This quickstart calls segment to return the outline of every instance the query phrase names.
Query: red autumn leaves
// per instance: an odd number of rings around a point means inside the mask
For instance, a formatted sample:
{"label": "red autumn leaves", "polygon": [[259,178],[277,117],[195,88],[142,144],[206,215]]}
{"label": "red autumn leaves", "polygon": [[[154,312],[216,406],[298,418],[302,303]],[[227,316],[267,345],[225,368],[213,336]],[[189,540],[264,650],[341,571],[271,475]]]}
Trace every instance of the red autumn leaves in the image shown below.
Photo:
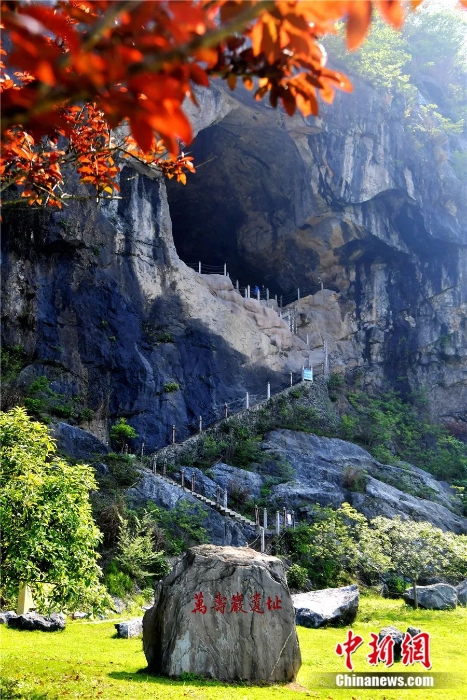
{"label": "red autumn leaves", "polygon": [[[395,28],[403,24],[403,3],[399,0],[300,0],[268,0],[245,2],[241,0],[131,1],[98,0],[49,3],[1,2],[2,21],[8,48],[1,73],[2,101],[2,157],[0,168],[3,191],[16,184],[22,198],[33,204],[61,205],[67,195],[66,173],[74,167],[83,185],[92,185],[97,193],[112,195],[118,190],[116,156],[135,157],[171,177],[186,182],[185,170],[194,171],[191,157],[179,153],[181,145],[191,142],[192,130],[182,106],[188,96],[196,103],[193,85],[207,86],[211,77],[219,76],[233,89],[239,78],[260,99],[269,93],[270,103],[275,107],[280,101],[289,115],[298,109],[305,115],[318,114],[318,97],[331,103],[335,89],[350,91],[353,87],[345,76],[328,68],[318,38],[332,31],[337,19],[346,19],[348,47],[355,48],[367,33],[375,6]],[[414,9],[421,0],[412,0]]]}

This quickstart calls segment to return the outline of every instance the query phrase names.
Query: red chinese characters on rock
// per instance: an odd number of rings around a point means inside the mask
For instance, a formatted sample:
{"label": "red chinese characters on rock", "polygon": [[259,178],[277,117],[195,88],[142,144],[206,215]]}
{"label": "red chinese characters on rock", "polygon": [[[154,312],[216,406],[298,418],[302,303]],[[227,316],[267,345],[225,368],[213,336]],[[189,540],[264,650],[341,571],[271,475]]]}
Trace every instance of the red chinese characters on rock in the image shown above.
{"label": "red chinese characters on rock", "polygon": [[353,669],[352,659],[351,656],[356,650],[363,642],[363,638],[358,635],[355,635],[351,629],[347,631],[347,638],[345,642],[336,644],[335,653],[342,657],[345,653],[345,665],[348,670],[352,671]]}
{"label": "red chinese characters on rock", "polygon": [[224,615],[227,602],[227,598],[224,596],[219,592],[215,596],[214,600],[214,604],[212,607],[213,610],[222,614]]}
{"label": "red chinese characters on rock", "polygon": [[426,669],[430,669],[432,665],[430,657],[430,637],[428,633],[421,632],[413,637],[408,633],[405,634],[401,645],[402,659],[402,663],[405,665],[412,665],[417,662],[420,662]]}
{"label": "red chinese characters on rock", "polygon": [[[261,598],[261,593],[255,591],[249,598],[250,603],[249,610],[245,610],[245,596],[237,591],[230,599],[230,609],[228,609],[227,599],[219,590],[214,597],[211,609],[216,613],[225,615],[228,610],[228,614],[237,613],[248,613],[265,614],[266,610],[263,608],[263,604]],[[204,600],[204,593],[201,591],[194,594],[194,607],[190,612],[197,613],[206,614],[207,610],[207,606]],[[276,595],[274,600],[269,596],[266,601],[266,609],[270,612],[282,609],[282,600]]]}
{"label": "red chinese characters on rock", "polygon": [[273,601],[269,596],[266,602],[266,604],[268,611],[275,610],[281,610],[282,608],[281,601],[282,603],[281,598],[280,600],[276,594],[275,600]]}
{"label": "red chinese characters on rock", "polygon": [[237,612],[248,613],[243,607],[243,602],[244,598],[243,594],[237,593],[231,597],[231,606],[230,613],[239,613]]}
{"label": "red chinese characters on rock", "polygon": [[392,666],[394,662],[394,638],[389,634],[385,635],[379,642],[379,635],[371,633],[372,640],[368,644],[372,648],[372,652],[367,656],[368,662],[372,665],[377,665],[381,661],[385,663],[386,667]]}
{"label": "red chinese characters on rock", "polygon": [[198,612],[204,615],[207,611],[207,607],[204,603],[204,597],[202,592],[199,592],[194,594],[194,598],[195,600],[194,604],[195,606],[193,610],[192,609],[192,613],[196,613]]}
{"label": "red chinese characters on rock", "polygon": [[250,610],[253,612],[260,614],[264,614],[264,610],[261,609],[261,595],[257,592],[256,592],[251,596],[250,597]]}

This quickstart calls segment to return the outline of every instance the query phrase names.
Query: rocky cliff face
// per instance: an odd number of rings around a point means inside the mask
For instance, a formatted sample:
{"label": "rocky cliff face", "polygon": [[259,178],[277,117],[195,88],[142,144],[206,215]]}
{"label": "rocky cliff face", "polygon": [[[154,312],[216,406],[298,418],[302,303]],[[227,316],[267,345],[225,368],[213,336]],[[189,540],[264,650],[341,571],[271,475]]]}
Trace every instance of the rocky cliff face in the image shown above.
{"label": "rocky cliff face", "polygon": [[200,414],[205,424],[223,414],[224,403],[245,397],[245,392],[266,394],[266,383],[280,377],[287,383],[290,371],[301,371],[304,343],[291,334],[286,323],[256,300],[242,299],[226,276],[200,276],[179,260],[172,240],[170,216],[164,182],[124,166],[120,178],[122,198],[98,209],[91,201],[75,202],[62,213],[39,213],[26,210],[5,217],[3,244],[3,347],[23,346],[30,361],[19,377],[19,384],[26,389],[36,377],[46,375],[53,390],[71,404],[76,399],[94,411],[94,417],[82,425],[105,441],[108,437],[108,429],[118,416],[125,416],[140,434],[136,444],[144,441],[147,452],[169,443],[175,424],[177,441],[197,427]]}
{"label": "rocky cliff face", "polygon": [[[447,146],[427,141],[420,146],[404,129],[402,104],[387,101],[364,84],[351,96],[339,96],[332,108],[323,107],[320,119],[289,118],[241,93],[234,98],[216,89],[200,96],[201,110],[192,114],[199,134],[192,148],[200,169],[185,188],[165,183],[148,171],[125,166],[121,172],[122,199],[100,207],[89,201],[75,201],[64,212],[39,214],[24,210],[3,217],[3,343],[23,346],[31,360],[19,379],[23,386],[45,373],[53,389],[71,400],[79,396],[95,415],[85,426],[103,440],[116,416],[126,416],[150,450],[169,441],[173,423],[179,439],[195,428],[200,414],[207,422],[217,414],[225,402],[265,390],[266,382],[299,370],[307,357],[304,343],[288,331],[287,325],[255,301],[242,301],[226,278],[200,277],[180,260],[227,263],[230,276],[246,284],[264,284],[277,294],[299,287],[317,292],[319,276],[327,289],[302,301],[298,309],[299,336],[308,333],[312,348],[329,340],[332,365],[351,370],[365,367],[365,381],[406,389],[429,385],[434,415],[439,419],[466,418],[467,395],[466,282],[467,269],[466,198],[449,164]],[[170,223],[174,222],[175,246]]]}
{"label": "rocky cliff face", "polygon": [[[227,115],[198,135],[192,150],[201,167],[183,191],[169,183],[168,191],[176,248],[183,259],[216,264],[226,263],[231,274],[245,284],[253,281],[267,285],[273,292],[286,293],[296,288],[317,290],[320,277],[327,288],[335,292],[324,305],[322,297],[300,304],[299,334],[314,334],[314,344],[320,344],[324,336],[330,343],[332,364],[351,370],[365,366],[365,380],[407,391],[429,386],[434,418],[467,418],[467,270],[466,187],[452,171],[448,140],[430,131],[411,132],[405,119],[403,100],[387,98],[356,79],[353,95],[338,95],[332,107],[322,106],[320,119],[289,118],[240,92]],[[466,141],[459,137],[453,148],[465,151]]]}

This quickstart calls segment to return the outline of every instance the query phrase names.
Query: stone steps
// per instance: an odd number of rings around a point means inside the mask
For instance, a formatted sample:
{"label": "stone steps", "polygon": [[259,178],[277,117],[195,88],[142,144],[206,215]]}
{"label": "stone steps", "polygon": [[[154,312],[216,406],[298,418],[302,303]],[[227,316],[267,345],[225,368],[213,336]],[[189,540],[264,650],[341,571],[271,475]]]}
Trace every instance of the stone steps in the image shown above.
{"label": "stone steps", "polygon": [[239,513],[229,508],[225,508],[219,505],[214,501],[196,492],[192,492],[190,488],[183,487],[177,482],[168,477],[161,474],[154,474],[151,472],[155,477],[162,479],[168,483],[179,488],[188,493],[189,493],[198,500],[216,510],[225,517],[230,517],[254,528],[257,528],[255,523]]}

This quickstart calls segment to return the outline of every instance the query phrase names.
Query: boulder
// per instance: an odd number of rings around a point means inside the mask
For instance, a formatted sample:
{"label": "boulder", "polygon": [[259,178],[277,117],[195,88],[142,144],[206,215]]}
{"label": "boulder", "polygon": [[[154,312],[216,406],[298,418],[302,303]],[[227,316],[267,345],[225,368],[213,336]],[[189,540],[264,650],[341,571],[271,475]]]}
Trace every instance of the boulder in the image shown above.
{"label": "boulder", "polygon": [[285,572],[281,561],[277,558],[243,547],[220,547],[212,545],[201,545],[188,550],[183,558],[158,585],[155,595],[155,604],[143,617],[143,646],[150,672],[175,677],[187,672],[224,681],[287,682],[295,679],[301,664],[300,650],[296,633],[292,600],[287,587]]}
{"label": "boulder", "polygon": [[108,453],[109,449],[103,442],[87,431],[63,422],[57,422],[53,427],[52,433],[57,442],[57,448],[72,458],[77,459],[89,460],[94,458],[98,455],[104,455]]}
{"label": "boulder", "polygon": [[382,629],[381,629],[378,635],[378,643],[381,643],[383,639],[387,636],[391,636],[394,642],[393,652],[395,661],[399,661],[402,656],[402,642],[405,636],[403,632],[393,626],[388,626]]}
{"label": "boulder", "polygon": [[304,627],[317,628],[328,624],[349,625],[354,621],[358,610],[359,600],[359,587],[355,584],[346,587],[326,589],[296,594],[292,596],[295,613],[296,624]]}
{"label": "boulder", "polygon": [[114,624],[117,631],[117,636],[120,638],[129,638],[136,637],[142,634],[143,629],[142,624],[143,617],[139,617],[123,622]]}
{"label": "boulder", "polygon": [[[417,586],[418,605],[422,608],[440,610],[455,608],[458,602],[458,598],[456,588],[447,584],[439,583],[434,585],[422,586]],[[414,597],[413,592],[413,587],[406,589],[404,594],[404,598],[408,603],[413,604]]]}
{"label": "boulder", "polygon": [[48,631],[46,632],[60,631],[65,628],[66,620],[65,616],[60,613],[54,613],[47,617],[46,617],[34,612],[29,612],[23,614],[9,617],[8,621],[8,625],[16,629],[31,631]]}
{"label": "boulder", "polygon": [[467,606],[467,580],[465,580],[456,586],[456,591],[458,600],[458,604],[463,606]]}
{"label": "boulder", "polygon": [[17,615],[14,611],[7,611],[3,612],[0,612],[0,624],[8,624],[10,619],[11,619],[18,616]]}

